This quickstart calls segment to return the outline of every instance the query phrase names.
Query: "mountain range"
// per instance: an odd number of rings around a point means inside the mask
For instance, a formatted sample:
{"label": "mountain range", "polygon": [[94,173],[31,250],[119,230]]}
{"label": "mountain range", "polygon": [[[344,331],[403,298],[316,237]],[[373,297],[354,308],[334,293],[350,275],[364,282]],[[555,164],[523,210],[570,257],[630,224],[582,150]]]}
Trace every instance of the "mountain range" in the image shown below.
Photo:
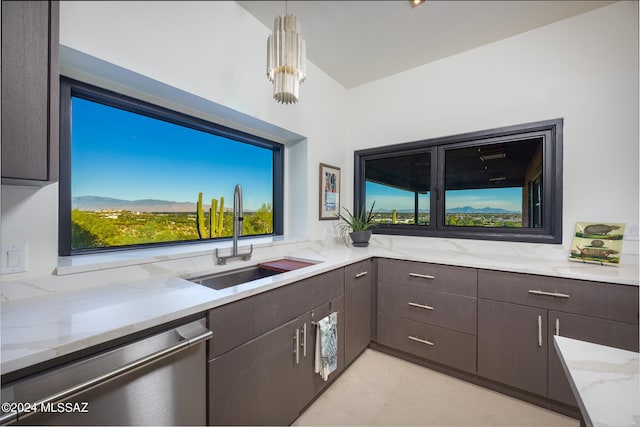
{"label": "mountain range", "polygon": [[[132,200],[127,200],[96,196],[78,196],[72,198],[72,209],[76,209],[86,211],[113,210],[125,210],[135,212],[195,212],[198,204],[190,202],[180,202],[152,199]],[[209,205],[204,205],[205,210],[209,208]]]}
{"label": "mountain range", "polygon": [[[473,213],[482,214],[520,214],[520,212],[516,211],[507,210],[500,208],[491,207],[477,208],[469,206],[462,207],[452,208],[446,210],[446,213],[452,213],[475,214]],[[413,209],[401,209],[396,211],[398,212],[396,213],[413,214]],[[390,213],[394,210],[390,209],[381,208],[383,209],[376,209],[376,213]],[[425,209],[423,210],[419,210],[420,213],[429,213],[429,209]]]}
{"label": "mountain range", "polygon": [[507,210],[500,208],[488,207],[480,208],[476,208],[469,206],[464,206],[466,207],[461,207],[449,209],[446,210],[446,213],[467,213],[490,214],[520,214],[520,211],[515,211]]}
{"label": "mountain range", "polygon": [[[97,196],[77,196],[72,198],[72,209],[87,211],[112,210],[125,210],[135,212],[195,212],[197,207],[196,203],[188,202],[181,202],[153,199],[127,200]],[[445,213],[484,214],[519,214],[520,212],[491,207],[477,208],[469,206],[447,209]],[[398,213],[413,214],[413,209],[402,209],[397,211]],[[391,209],[383,209],[376,209],[376,213],[392,213]],[[210,205],[202,205],[205,210],[209,209]],[[420,210],[421,213],[428,213],[428,210]],[[225,211],[230,210],[230,208],[225,208]]]}

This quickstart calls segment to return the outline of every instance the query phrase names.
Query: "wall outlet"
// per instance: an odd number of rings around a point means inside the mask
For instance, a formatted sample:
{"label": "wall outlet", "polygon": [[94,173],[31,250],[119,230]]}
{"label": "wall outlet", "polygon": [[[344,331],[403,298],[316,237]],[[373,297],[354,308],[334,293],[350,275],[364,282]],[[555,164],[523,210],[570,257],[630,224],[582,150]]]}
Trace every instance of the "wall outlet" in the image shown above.
{"label": "wall outlet", "polygon": [[626,226],[624,238],[626,240],[638,241],[639,239],[639,232],[640,226],[636,224],[632,224]]}
{"label": "wall outlet", "polygon": [[18,273],[27,271],[27,243],[20,243],[18,244],[2,244],[1,250],[2,260],[0,271],[0,274]]}

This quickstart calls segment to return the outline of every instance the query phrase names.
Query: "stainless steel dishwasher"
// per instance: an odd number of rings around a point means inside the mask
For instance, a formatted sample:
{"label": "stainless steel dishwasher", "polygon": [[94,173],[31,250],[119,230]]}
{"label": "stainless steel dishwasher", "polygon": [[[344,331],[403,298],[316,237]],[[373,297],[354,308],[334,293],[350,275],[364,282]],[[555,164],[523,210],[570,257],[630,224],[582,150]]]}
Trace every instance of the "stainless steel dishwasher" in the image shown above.
{"label": "stainless steel dishwasher", "polygon": [[204,318],[141,339],[107,351],[3,385],[1,390],[2,410],[1,424],[34,425],[206,425],[206,341],[212,336]]}

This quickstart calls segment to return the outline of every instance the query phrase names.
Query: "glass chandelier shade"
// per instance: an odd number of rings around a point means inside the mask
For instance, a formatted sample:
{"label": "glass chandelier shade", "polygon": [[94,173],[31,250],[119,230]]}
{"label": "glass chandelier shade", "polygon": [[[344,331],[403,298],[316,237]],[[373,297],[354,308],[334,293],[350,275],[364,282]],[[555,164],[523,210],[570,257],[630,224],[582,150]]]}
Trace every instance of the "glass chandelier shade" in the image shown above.
{"label": "glass chandelier shade", "polygon": [[285,104],[297,103],[299,96],[299,87],[306,77],[306,44],[300,34],[300,28],[296,18],[292,15],[285,14],[285,16],[277,16],[274,21],[274,27],[272,35],[267,38],[267,77],[273,84],[273,96],[276,101]]}

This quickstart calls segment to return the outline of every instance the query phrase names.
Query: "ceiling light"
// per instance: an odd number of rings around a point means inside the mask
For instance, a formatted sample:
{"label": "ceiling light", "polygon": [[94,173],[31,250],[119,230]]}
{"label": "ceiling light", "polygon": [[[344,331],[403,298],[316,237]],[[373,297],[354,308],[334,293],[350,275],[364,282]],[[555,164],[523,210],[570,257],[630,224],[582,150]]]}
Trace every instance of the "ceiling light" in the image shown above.
{"label": "ceiling light", "polygon": [[287,14],[285,2],[285,15],[275,17],[273,33],[268,37],[267,46],[267,77],[273,84],[273,96],[276,101],[284,104],[297,103],[299,96],[299,85],[306,79],[306,44],[300,34],[300,28],[296,18],[292,15]]}
{"label": "ceiling light", "polygon": [[426,1],[424,0],[410,0],[411,5],[414,7],[418,6],[424,3]]}

